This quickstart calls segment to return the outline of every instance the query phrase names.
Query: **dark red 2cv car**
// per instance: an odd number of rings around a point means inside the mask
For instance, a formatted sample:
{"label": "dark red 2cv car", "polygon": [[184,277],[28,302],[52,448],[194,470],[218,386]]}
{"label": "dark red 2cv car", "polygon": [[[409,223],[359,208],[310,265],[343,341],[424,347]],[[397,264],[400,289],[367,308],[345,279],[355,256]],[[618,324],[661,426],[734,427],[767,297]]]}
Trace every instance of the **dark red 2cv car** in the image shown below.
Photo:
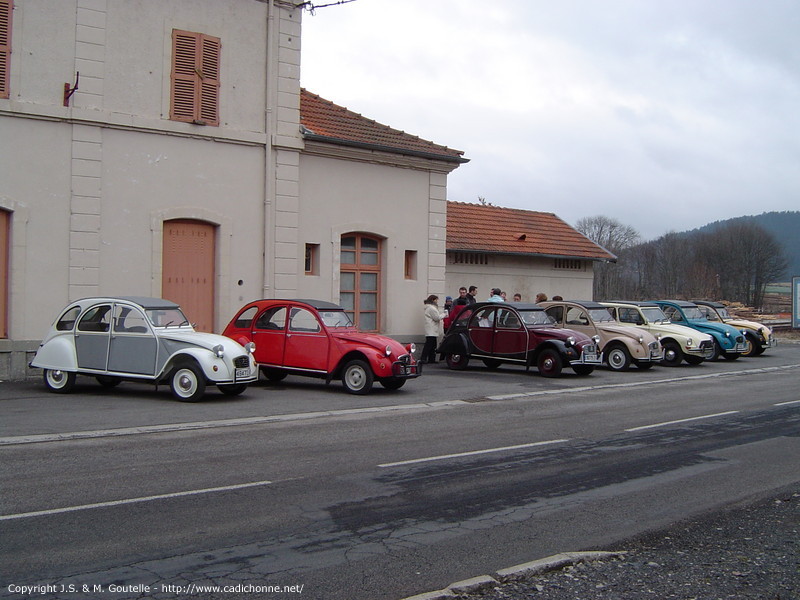
{"label": "dark red 2cv car", "polygon": [[560,375],[564,366],[569,365],[578,375],[588,375],[602,362],[598,350],[598,340],[589,337],[582,333],[566,329],[556,329],[554,320],[539,306],[533,304],[488,302],[472,305],[461,311],[451,325],[437,352],[444,355],[450,369],[464,369],[471,358],[480,358],[489,369],[494,369],[503,363],[519,364],[529,368],[534,365],[544,377],[556,377]]}
{"label": "dark red 2cv car", "polygon": [[414,344],[404,345],[391,338],[377,334],[359,332],[341,306],[318,300],[265,299],[252,302],[241,308],[222,333],[240,343],[255,342],[254,357],[265,377],[272,381],[282,380],[288,374],[324,378],[328,384],[334,379],[340,379],[348,392],[355,394],[369,394],[375,379],[388,389],[395,390],[403,386],[406,380],[420,375],[420,368],[413,357]]}

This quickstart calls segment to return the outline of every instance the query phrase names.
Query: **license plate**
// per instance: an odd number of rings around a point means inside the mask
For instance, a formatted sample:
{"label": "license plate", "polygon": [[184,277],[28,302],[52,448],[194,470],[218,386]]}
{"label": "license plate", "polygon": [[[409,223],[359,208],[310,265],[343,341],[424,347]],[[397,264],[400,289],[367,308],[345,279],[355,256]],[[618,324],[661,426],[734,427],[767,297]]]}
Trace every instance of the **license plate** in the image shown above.
{"label": "license plate", "polygon": [[248,378],[250,377],[250,370],[247,368],[242,368],[240,369],[236,369],[235,374],[235,378],[237,379]]}
{"label": "license plate", "polygon": [[597,354],[591,353],[586,353],[585,351],[584,356],[584,360],[589,361],[596,361],[597,359]]}

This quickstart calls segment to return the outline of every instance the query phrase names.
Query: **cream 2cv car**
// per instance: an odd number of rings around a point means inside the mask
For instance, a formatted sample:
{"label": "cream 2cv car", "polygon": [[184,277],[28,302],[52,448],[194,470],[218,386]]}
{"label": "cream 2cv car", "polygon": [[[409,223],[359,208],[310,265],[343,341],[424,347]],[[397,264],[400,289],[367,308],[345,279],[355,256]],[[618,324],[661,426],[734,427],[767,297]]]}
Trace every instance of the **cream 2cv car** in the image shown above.
{"label": "cream 2cv car", "polygon": [[62,311],[39,347],[29,366],[43,369],[44,382],[52,392],[67,393],[73,389],[78,374],[95,377],[103,387],[112,387],[124,380],[169,383],[173,394],[179,401],[196,402],[204,395],[207,384],[216,385],[223,394],[231,396],[240,394],[258,375],[251,344],[246,348],[225,336],[195,331],[177,304],[164,299],[139,297],[99,298],[82,299],[71,303]]}
{"label": "cream 2cv car", "polygon": [[618,302],[602,302],[601,304],[609,309],[616,321],[622,324],[647,330],[658,338],[663,350],[663,358],[661,364],[671,367],[679,366],[684,360],[691,365],[699,364],[713,356],[713,338],[709,335],[691,328],[671,323],[658,305],[648,302],[620,301]]}

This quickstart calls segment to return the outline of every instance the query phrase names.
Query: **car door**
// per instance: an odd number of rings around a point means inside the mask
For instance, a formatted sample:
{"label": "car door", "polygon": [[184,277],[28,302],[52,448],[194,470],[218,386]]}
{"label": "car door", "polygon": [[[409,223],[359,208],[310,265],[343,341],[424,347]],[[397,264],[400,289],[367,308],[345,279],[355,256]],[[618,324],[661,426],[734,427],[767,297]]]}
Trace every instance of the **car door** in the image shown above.
{"label": "car door", "polygon": [[289,368],[325,373],[329,371],[328,356],[330,342],[327,332],[313,312],[303,307],[293,306],[290,311],[284,354],[284,365]]}
{"label": "car door", "polygon": [[566,306],[565,309],[563,325],[566,328],[583,333],[588,336],[591,337],[597,333],[596,329],[593,324],[587,312],[584,308],[576,306]]}
{"label": "car door", "polygon": [[283,305],[269,307],[259,314],[254,323],[251,338],[256,345],[255,358],[257,363],[265,365],[283,366],[286,330],[286,318],[288,307]]}
{"label": "car door", "polygon": [[82,370],[94,370],[105,371],[107,366],[111,325],[112,305],[108,303],[94,306],[85,311],[77,324],[74,336],[78,367]]}
{"label": "car door", "polygon": [[115,304],[113,310],[112,329],[109,352],[108,365],[108,372],[137,374],[155,376],[158,342],[143,312],[136,307],[123,304]]}
{"label": "car door", "polygon": [[493,353],[496,356],[510,358],[524,359],[528,345],[528,330],[524,326],[517,312],[509,308],[500,307],[495,311],[495,327]]}
{"label": "car door", "polygon": [[469,327],[469,339],[472,347],[471,352],[479,354],[492,355],[494,339],[494,327],[496,308],[495,306],[486,306],[475,311],[470,320]]}

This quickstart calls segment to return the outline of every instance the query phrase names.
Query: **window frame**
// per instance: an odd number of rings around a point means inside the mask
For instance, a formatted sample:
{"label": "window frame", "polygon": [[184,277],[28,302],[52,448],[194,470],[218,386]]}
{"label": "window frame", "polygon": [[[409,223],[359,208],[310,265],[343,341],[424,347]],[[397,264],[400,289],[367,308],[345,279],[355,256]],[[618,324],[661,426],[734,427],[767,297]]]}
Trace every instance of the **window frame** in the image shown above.
{"label": "window frame", "polygon": [[221,51],[222,47],[220,38],[195,32],[173,29],[172,38],[170,109],[170,120],[185,122],[201,125],[219,126],[219,110]]}
{"label": "window frame", "polygon": [[6,99],[10,98],[10,68],[12,47],[11,46],[12,28],[13,12],[14,4],[13,0],[0,0],[0,99]]}

